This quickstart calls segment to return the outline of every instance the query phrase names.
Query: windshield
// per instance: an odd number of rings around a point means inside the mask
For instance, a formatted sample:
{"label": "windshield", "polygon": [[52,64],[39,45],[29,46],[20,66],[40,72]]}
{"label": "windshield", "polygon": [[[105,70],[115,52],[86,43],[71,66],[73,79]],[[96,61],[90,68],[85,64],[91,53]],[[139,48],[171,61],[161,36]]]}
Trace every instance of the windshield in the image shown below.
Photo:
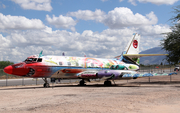
{"label": "windshield", "polygon": [[23,62],[42,62],[42,58],[28,58]]}

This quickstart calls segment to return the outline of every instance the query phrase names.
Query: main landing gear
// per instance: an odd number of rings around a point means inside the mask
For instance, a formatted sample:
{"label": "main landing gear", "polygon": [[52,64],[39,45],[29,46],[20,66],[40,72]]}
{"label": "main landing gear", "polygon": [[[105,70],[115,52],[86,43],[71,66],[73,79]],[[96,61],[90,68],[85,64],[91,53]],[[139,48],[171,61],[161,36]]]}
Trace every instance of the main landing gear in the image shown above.
{"label": "main landing gear", "polygon": [[47,78],[43,78],[45,79],[41,78],[43,79],[45,83],[44,84],[43,86],[46,87],[50,87],[49,82],[48,84]]}
{"label": "main landing gear", "polygon": [[85,86],[86,85],[84,79],[82,79],[79,83],[80,86]]}
{"label": "main landing gear", "polygon": [[107,86],[111,86],[112,85],[111,81],[107,80],[105,82],[104,80],[104,85]]}
{"label": "main landing gear", "polygon": [[85,86],[86,84],[85,85],[85,80],[89,82],[90,82],[90,79],[82,79],[79,83],[80,86]]}

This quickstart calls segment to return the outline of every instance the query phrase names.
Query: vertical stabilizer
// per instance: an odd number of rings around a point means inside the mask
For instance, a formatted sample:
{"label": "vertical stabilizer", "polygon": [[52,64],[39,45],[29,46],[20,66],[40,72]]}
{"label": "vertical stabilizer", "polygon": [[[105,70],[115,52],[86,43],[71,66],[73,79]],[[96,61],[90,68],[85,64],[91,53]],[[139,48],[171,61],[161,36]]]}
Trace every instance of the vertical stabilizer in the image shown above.
{"label": "vertical stabilizer", "polygon": [[[140,35],[136,33],[134,34],[133,35],[132,39],[131,39],[126,47],[125,51],[122,53],[128,55],[139,54],[139,50],[140,40]],[[132,63],[132,62],[139,65],[140,58],[138,57],[124,56],[123,55],[123,60],[125,60]]]}
{"label": "vertical stabilizer", "polygon": [[138,64],[139,66],[139,61],[140,61],[139,57],[135,57],[131,55],[135,55],[139,54],[139,50],[140,40],[140,35],[136,33],[134,33],[132,39],[131,39],[123,52],[120,56],[114,57],[125,62],[129,63]]}
{"label": "vertical stabilizer", "polygon": [[140,39],[140,35],[136,33],[134,34],[133,35],[132,39],[131,39],[126,47],[125,51],[123,52],[126,54],[139,54],[139,49]]}

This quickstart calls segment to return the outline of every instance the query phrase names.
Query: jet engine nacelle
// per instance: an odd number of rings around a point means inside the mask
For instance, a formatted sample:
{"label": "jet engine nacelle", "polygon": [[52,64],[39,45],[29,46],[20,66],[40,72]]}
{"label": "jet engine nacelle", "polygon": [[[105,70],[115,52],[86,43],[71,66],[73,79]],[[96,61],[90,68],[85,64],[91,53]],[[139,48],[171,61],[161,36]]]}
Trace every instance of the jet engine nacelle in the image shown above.
{"label": "jet engine nacelle", "polygon": [[97,78],[97,72],[95,71],[87,71],[79,73],[76,75],[80,78],[87,78],[88,79],[93,78]]}
{"label": "jet engine nacelle", "polygon": [[122,65],[118,64],[120,65],[112,65],[110,68],[110,69],[115,70],[123,70],[127,69],[128,71],[128,68],[126,66]]}
{"label": "jet engine nacelle", "polygon": [[138,70],[139,68],[140,67],[134,64],[127,64],[123,65],[119,64],[117,65],[113,65],[109,68],[112,70]]}

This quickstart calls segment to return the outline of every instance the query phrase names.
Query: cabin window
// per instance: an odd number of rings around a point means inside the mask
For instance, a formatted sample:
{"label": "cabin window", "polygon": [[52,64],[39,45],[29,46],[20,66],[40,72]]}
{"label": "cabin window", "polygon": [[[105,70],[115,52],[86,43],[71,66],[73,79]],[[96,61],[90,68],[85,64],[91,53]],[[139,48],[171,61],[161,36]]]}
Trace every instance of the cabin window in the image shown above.
{"label": "cabin window", "polygon": [[120,67],[117,65],[116,68],[117,69]]}
{"label": "cabin window", "polygon": [[79,66],[79,63],[76,62],[76,66]]}
{"label": "cabin window", "polygon": [[42,62],[42,58],[38,58],[37,62]]}
{"label": "cabin window", "polygon": [[95,64],[91,63],[91,67],[94,67],[94,65]]}
{"label": "cabin window", "polygon": [[63,63],[61,62],[59,62],[59,64],[61,67]]}
{"label": "cabin window", "polygon": [[68,66],[71,66],[71,62],[67,62]]}
{"label": "cabin window", "polygon": [[109,68],[111,69],[115,69],[115,66],[113,65]]}

